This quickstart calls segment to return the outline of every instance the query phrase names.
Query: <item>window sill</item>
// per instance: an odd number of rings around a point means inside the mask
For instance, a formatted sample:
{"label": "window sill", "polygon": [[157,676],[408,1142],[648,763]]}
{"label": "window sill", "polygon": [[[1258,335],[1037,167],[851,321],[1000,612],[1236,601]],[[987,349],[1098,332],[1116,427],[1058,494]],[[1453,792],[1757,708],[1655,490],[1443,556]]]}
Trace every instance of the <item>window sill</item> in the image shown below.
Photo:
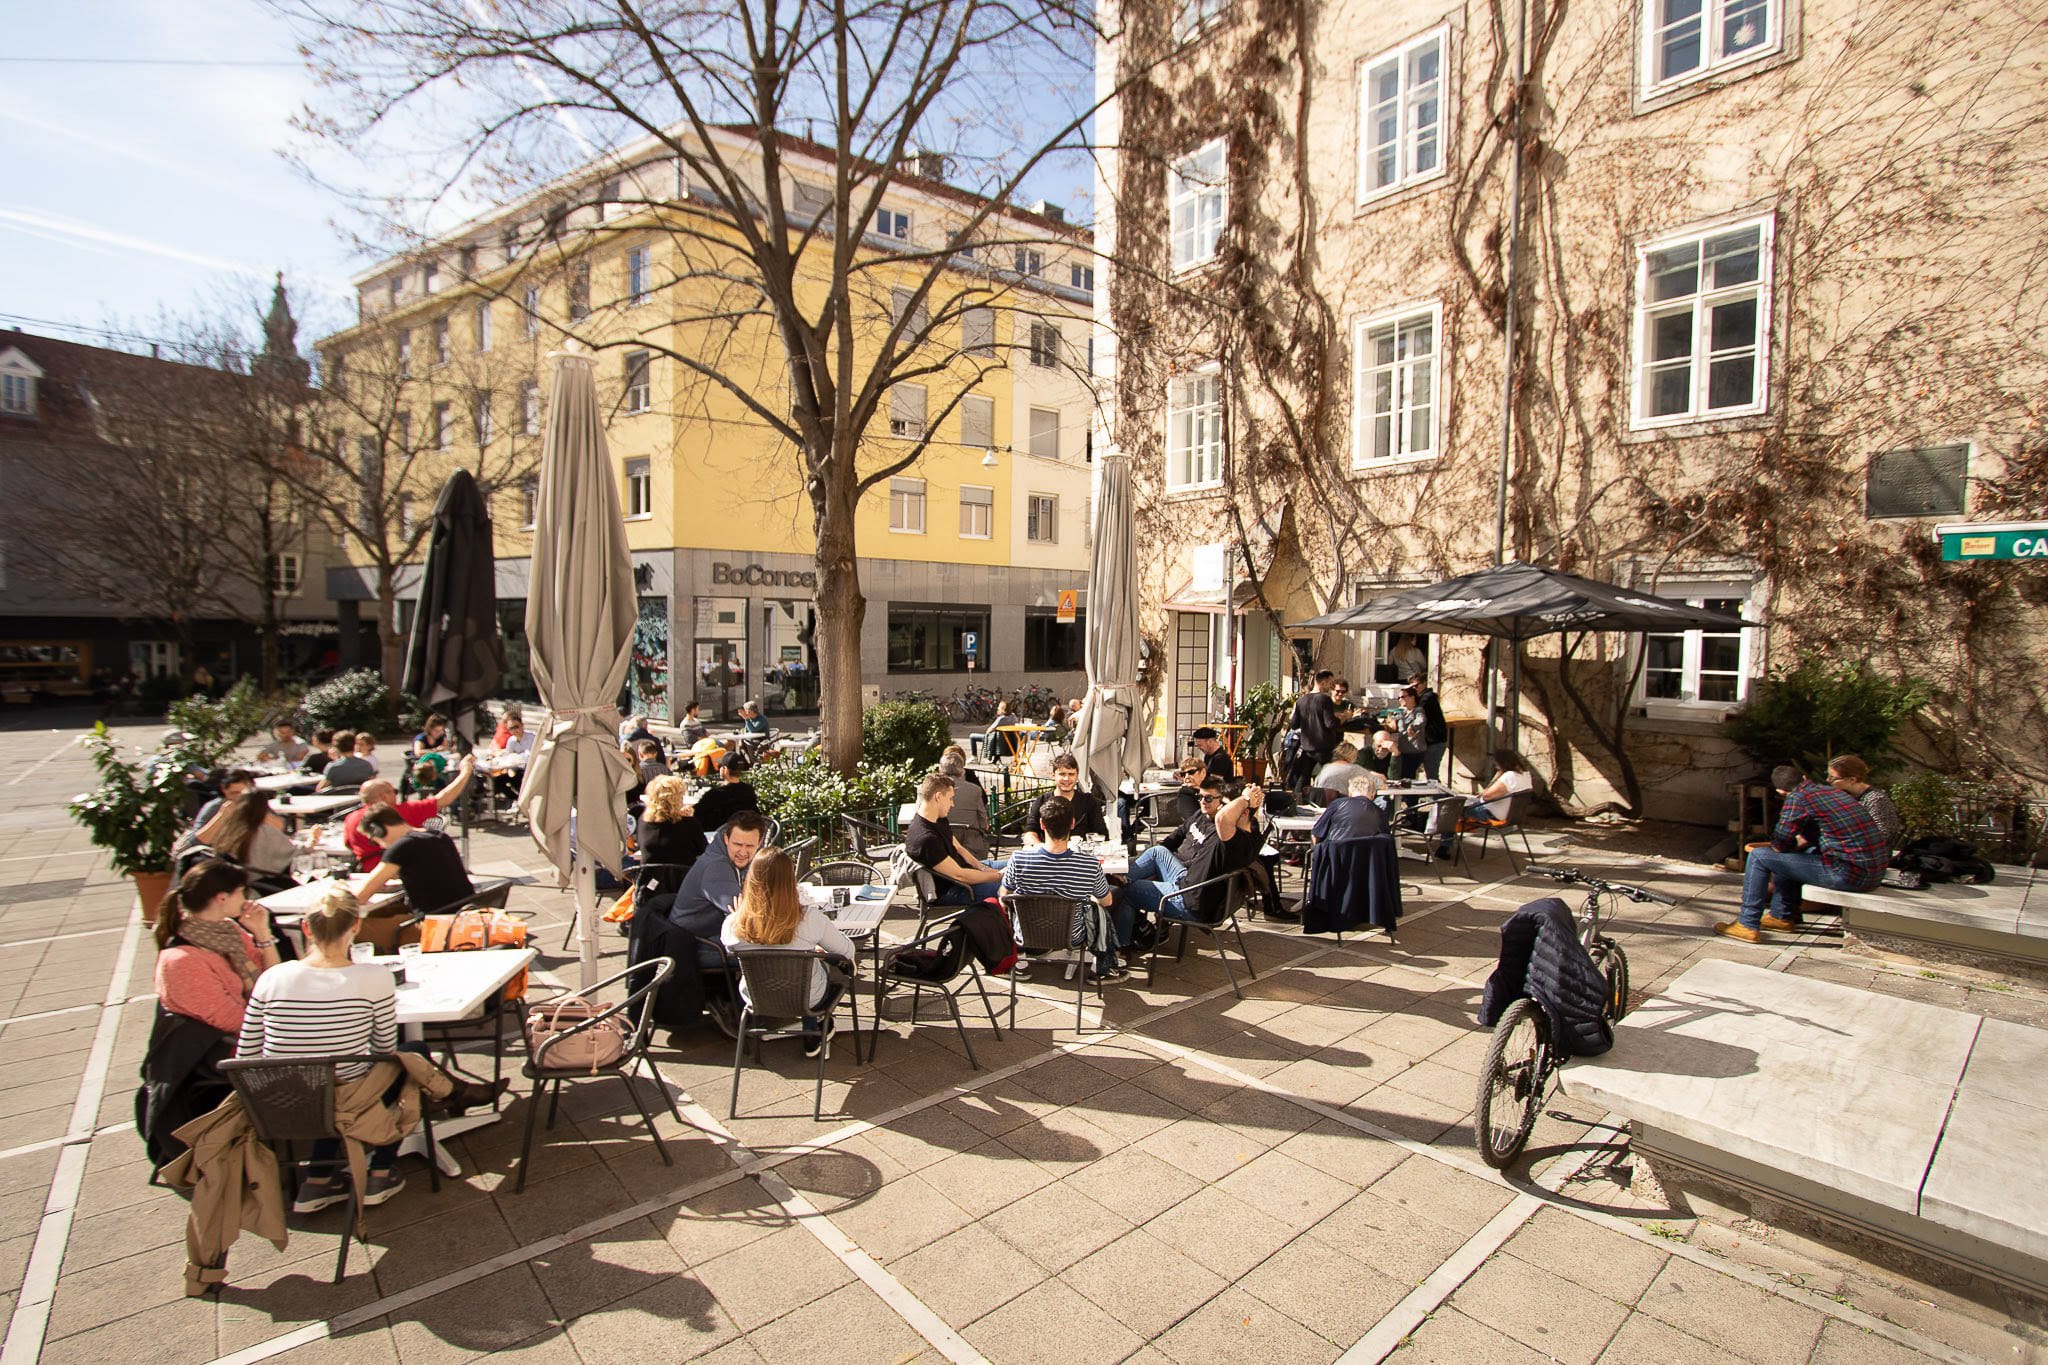
{"label": "window sill", "polygon": [[646,522],[654,520],[653,513],[644,513],[643,514],[627,515],[621,519],[627,522]]}
{"label": "window sill", "polygon": [[1776,50],[1759,54],[1709,70],[1676,79],[1654,87],[1636,84],[1633,107],[1636,114],[1641,115],[1660,110],[1777,68],[1795,60],[1798,54],[1796,43],[1789,41]]}
{"label": "window sill", "polygon": [[922,536],[926,534],[925,530],[919,529],[900,528],[893,526],[889,528],[889,533],[895,535],[911,535]]}
{"label": "window sill", "polygon": [[1425,177],[1416,178],[1358,196],[1354,202],[1354,217],[1361,217],[1378,210],[1413,200],[1447,186],[1451,180],[1447,164],[1442,169]]}
{"label": "window sill", "polygon": [[986,542],[993,540],[992,534],[979,534],[961,533],[958,539],[965,540]]}
{"label": "window sill", "polygon": [[1210,494],[1222,491],[1224,486],[1221,480],[1196,484],[1176,485],[1168,485],[1165,490],[1168,497],[1190,497]]}
{"label": "window sill", "polygon": [[1767,407],[1761,410],[1749,410],[1716,417],[1692,416],[1668,419],[1652,419],[1649,425],[1630,424],[1620,432],[1619,439],[1623,445],[1641,444],[1662,439],[1680,438],[1764,429],[1773,422],[1772,416]]}
{"label": "window sill", "polygon": [[1664,700],[1638,701],[1637,707],[1643,718],[1654,723],[1679,724],[1695,723],[1715,730],[1726,719],[1742,710],[1743,702],[1691,702]]}
{"label": "window sill", "polygon": [[1435,466],[1441,458],[1439,454],[1432,452],[1421,454],[1412,454],[1360,461],[1355,459],[1351,466],[1351,473],[1355,476],[1368,476],[1378,474],[1393,474],[1417,472]]}

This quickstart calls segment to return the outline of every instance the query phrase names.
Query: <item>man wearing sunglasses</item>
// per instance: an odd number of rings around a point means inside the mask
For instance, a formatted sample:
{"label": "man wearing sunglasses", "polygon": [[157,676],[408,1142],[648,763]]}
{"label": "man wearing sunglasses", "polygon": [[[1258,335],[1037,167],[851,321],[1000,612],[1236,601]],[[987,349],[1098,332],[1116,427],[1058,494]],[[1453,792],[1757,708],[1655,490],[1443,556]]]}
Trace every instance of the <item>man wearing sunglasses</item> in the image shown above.
{"label": "man wearing sunglasses", "polygon": [[1236,799],[1227,799],[1225,782],[1213,776],[1200,781],[1199,813],[1132,862],[1119,906],[1151,914],[1157,912],[1162,901],[1176,889],[1209,880],[1248,862],[1259,841],[1253,817],[1265,793],[1256,785],[1248,785]]}

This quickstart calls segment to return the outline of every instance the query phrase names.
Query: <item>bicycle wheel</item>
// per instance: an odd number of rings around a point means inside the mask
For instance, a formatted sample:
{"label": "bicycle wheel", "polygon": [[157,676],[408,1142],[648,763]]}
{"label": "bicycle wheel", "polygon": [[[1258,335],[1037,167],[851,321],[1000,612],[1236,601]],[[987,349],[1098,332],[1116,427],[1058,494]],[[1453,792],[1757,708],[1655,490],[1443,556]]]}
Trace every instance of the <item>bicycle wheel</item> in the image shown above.
{"label": "bicycle wheel", "polygon": [[1615,941],[1603,936],[1596,943],[1593,955],[1596,965],[1601,968],[1607,984],[1607,1002],[1605,1012],[1610,1023],[1619,1023],[1628,1011],[1630,982],[1628,962],[1625,953]]}
{"label": "bicycle wheel", "polygon": [[1512,1003],[1496,1025],[1479,1081],[1474,1119],[1475,1141],[1483,1160],[1494,1169],[1506,1169],[1514,1163],[1525,1147],[1541,1104],[1549,1072],[1549,1047],[1545,1017],[1535,1002],[1526,998]]}

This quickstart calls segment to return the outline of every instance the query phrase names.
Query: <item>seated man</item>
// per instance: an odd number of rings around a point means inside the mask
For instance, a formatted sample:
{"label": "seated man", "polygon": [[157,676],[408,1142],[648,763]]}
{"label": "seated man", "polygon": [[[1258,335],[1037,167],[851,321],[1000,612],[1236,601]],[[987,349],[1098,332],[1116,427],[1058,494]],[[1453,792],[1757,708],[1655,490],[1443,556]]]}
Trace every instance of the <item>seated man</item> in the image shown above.
{"label": "seated man", "polygon": [[374,778],[362,785],[361,792],[364,805],[349,813],[343,823],[343,841],[357,859],[359,869],[364,872],[374,871],[384,855],[382,845],[362,832],[361,825],[369,811],[381,807],[392,808],[407,825],[418,828],[448,809],[463,793],[471,779],[475,764],[473,756],[463,756],[456,777],[431,797],[400,801],[392,784],[386,779]]}
{"label": "seated man", "polygon": [[954,834],[972,857],[978,860],[988,857],[991,835],[988,806],[985,794],[979,786],[967,780],[965,755],[955,746],[949,746],[941,755],[935,771],[954,780],[954,803],[949,813],[948,823]]}
{"label": "seated man", "polygon": [[1051,760],[1055,787],[1053,791],[1034,800],[1028,809],[1024,823],[1023,838],[1028,845],[1040,843],[1044,804],[1056,798],[1065,802],[1071,813],[1071,837],[1093,836],[1106,839],[1108,832],[1103,806],[1099,797],[1079,788],[1080,764],[1074,753],[1063,751]]}
{"label": "seated man", "polygon": [[391,805],[382,805],[367,810],[357,828],[380,847],[380,864],[356,895],[357,902],[367,905],[389,880],[397,875],[403,887],[407,903],[415,913],[444,913],[476,894],[457,845],[445,833],[412,828]]}
{"label": "seated man", "polygon": [[[1798,887],[1809,882],[1843,890],[1862,891],[1879,886],[1891,853],[1879,823],[1858,799],[1836,788],[1810,782],[1796,767],[1783,763],[1772,770],[1772,784],[1786,798],[1769,844],[1752,846],[1747,857],[1741,914],[1737,922],[1715,924],[1715,933],[1753,943],[1763,940],[1761,930],[1795,931],[1799,912]],[[1817,848],[1801,851],[1802,830],[1813,831]]]}
{"label": "seated man", "polygon": [[[1100,859],[1069,847],[1074,821],[1074,810],[1064,796],[1048,795],[1033,803],[1038,828],[1027,832],[1041,836],[1009,860],[1001,881],[1003,891],[1010,894],[1060,896],[1078,903],[1090,901],[1107,908],[1113,903]],[[1097,950],[1093,969],[1100,980],[1117,980],[1129,976],[1113,950]],[[1130,948],[1135,915],[1129,907],[1115,910],[1114,948]],[[1083,910],[1077,904],[1075,929],[1082,929]]]}
{"label": "seated man", "polygon": [[257,757],[259,761],[267,762],[278,761],[293,765],[301,764],[313,751],[311,746],[297,736],[295,724],[289,720],[281,720],[273,729],[273,741],[259,750]]}
{"label": "seated man", "polygon": [[334,731],[329,728],[320,728],[313,732],[309,753],[301,766],[307,773],[321,774],[334,758]]}
{"label": "seated man", "polygon": [[1318,843],[1375,836],[1386,832],[1385,815],[1376,801],[1383,781],[1378,774],[1362,771],[1350,779],[1346,796],[1330,804],[1318,818],[1311,832],[1313,841]]}
{"label": "seated man", "polygon": [[1237,774],[1235,762],[1223,746],[1218,731],[1209,726],[1202,726],[1192,732],[1191,741],[1193,748],[1201,754],[1207,774],[1228,781],[1236,780]]}
{"label": "seated man", "polygon": [[746,810],[735,813],[712,839],[703,855],[694,861],[666,914],[671,924],[698,937],[700,966],[719,967],[725,962],[720,936],[726,916],[734,907],[744,887],[747,872],[766,835],[766,820],[756,811]]}
{"label": "seated man", "polygon": [[1004,863],[990,863],[974,858],[953,832],[948,819],[955,802],[955,781],[942,773],[932,773],[920,784],[916,814],[904,830],[905,854],[935,876],[938,905],[969,905],[987,899],[1001,878]]}
{"label": "seated man", "polygon": [[655,745],[657,756],[665,760],[666,751],[659,738],[649,729],[649,718],[643,714],[635,714],[622,727],[621,747],[629,747],[637,754],[642,743],[650,742]]}
{"label": "seated man", "polygon": [[1200,786],[1201,813],[1130,863],[1129,879],[1118,905],[1132,912],[1157,913],[1166,897],[1180,887],[1195,885],[1249,864],[1261,845],[1254,817],[1265,796],[1263,788],[1250,784],[1234,799],[1226,800],[1225,784],[1219,778],[1204,777]]}
{"label": "seated man", "polygon": [[762,712],[760,702],[753,700],[749,700],[740,707],[738,715],[741,721],[741,734],[766,740],[771,736],[772,731]]}
{"label": "seated man", "polygon": [[[501,722],[502,735],[496,743],[501,755],[530,755],[533,747],[533,737],[525,728],[523,712],[508,708]],[[495,799],[507,805],[517,802],[524,779],[524,767],[516,763],[498,767],[492,774],[492,785]]]}
{"label": "seated man", "polygon": [[759,811],[758,797],[752,785],[744,779],[750,766],[743,754],[732,752],[724,755],[719,764],[720,783],[697,799],[695,804],[698,822],[707,829],[718,829],[740,811]]}
{"label": "seated man", "polygon": [[709,737],[709,729],[700,716],[701,703],[693,698],[687,703],[680,727],[681,731],[679,747],[685,750],[694,746],[699,742]]}
{"label": "seated man", "polygon": [[254,775],[245,769],[235,768],[222,771],[217,782],[219,794],[201,805],[193,821],[192,829],[196,830],[204,827],[225,806],[231,804],[253,788]]}
{"label": "seated man", "polygon": [[356,756],[357,737],[355,731],[341,730],[334,735],[335,757],[323,771],[316,790],[322,792],[344,789],[355,789],[377,775],[375,764]]}

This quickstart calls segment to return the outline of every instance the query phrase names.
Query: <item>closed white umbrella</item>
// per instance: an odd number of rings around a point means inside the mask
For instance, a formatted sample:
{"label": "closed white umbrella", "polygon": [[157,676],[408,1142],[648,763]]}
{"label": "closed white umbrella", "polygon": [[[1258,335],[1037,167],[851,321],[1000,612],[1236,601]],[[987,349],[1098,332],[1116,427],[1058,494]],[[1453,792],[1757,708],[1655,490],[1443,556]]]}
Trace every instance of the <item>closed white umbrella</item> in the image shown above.
{"label": "closed white umbrella", "polygon": [[594,866],[619,870],[625,846],[625,793],[634,780],[618,754],[616,699],[625,680],[639,610],[618,497],[600,417],[591,356],[571,353],[557,356],[540,471],[527,613],[530,671],[550,719],[531,756],[519,801],[537,845],[565,878],[574,878],[582,984],[598,979]]}
{"label": "closed white umbrella", "polygon": [[1108,804],[1126,777],[1136,784],[1144,772],[1146,719],[1137,682],[1139,647],[1137,575],[1132,486],[1129,458],[1112,452],[1098,462],[1098,483],[1094,504],[1095,528],[1085,646],[1090,688],[1076,730],[1084,741],[1089,787]]}

